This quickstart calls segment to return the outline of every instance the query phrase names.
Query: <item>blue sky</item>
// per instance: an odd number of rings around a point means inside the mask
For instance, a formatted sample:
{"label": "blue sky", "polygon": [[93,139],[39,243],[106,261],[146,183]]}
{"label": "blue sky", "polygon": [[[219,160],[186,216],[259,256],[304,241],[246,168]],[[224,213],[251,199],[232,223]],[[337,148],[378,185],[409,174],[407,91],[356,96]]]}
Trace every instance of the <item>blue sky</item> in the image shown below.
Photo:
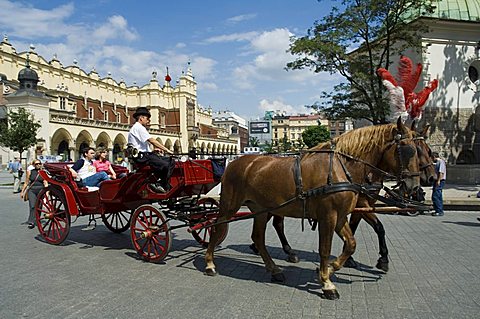
{"label": "blue sky", "polygon": [[32,43],[38,53],[50,61],[55,53],[64,66],[72,65],[76,59],[79,66],[88,73],[94,67],[102,78],[109,72],[118,81],[123,78],[128,85],[136,84],[143,85],[149,81],[154,69],[162,78],[168,65],[174,83],[189,62],[198,85],[198,103],[204,107],[210,106],[215,110],[230,110],[248,119],[263,115],[266,110],[281,110],[289,113],[308,112],[303,106],[314,103],[322,90],[329,90],[341,78],[327,74],[314,74],[311,70],[284,71],[285,64],[295,58],[286,53],[291,36],[303,36],[315,21],[327,14],[335,1],[299,0],[248,0],[238,1],[230,0],[122,1],[118,0],[74,1],[16,1],[0,0],[0,32],[8,35],[9,40],[19,52],[26,51]]}

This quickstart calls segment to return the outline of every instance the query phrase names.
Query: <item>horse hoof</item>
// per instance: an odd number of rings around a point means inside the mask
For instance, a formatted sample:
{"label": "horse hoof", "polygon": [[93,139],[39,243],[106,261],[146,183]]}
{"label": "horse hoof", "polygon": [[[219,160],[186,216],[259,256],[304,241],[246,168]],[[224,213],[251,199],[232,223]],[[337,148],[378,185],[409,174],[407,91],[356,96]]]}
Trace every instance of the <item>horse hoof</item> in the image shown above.
{"label": "horse hoof", "polygon": [[260,253],[259,252],[254,243],[253,243],[248,247],[256,254]]}
{"label": "horse hoof", "polygon": [[216,270],[211,268],[207,268],[205,271],[205,275],[210,276],[216,276],[217,274]]}
{"label": "horse hoof", "polygon": [[339,294],[336,289],[332,289],[334,290],[323,290],[323,296],[325,299],[332,300],[336,300],[340,298]]}
{"label": "horse hoof", "polygon": [[385,271],[383,272],[388,272],[389,268],[389,263],[387,262],[382,261],[378,261],[376,265],[376,268]]}
{"label": "horse hoof", "polygon": [[289,254],[291,255],[288,255],[287,260],[287,262],[294,263],[299,263],[299,259],[297,255],[293,254]]}
{"label": "horse hoof", "polygon": [[358,263],[351,257],[349,257],[346,262],[345,261],[344,267],[351,268],[356,268],[358,267]]}
{"label": "horse hoof", "polygon": [[272,274],[271,278],[271,282],[276,283],[284,283],[286,279],[285,275],[281,272],[280,273]]}

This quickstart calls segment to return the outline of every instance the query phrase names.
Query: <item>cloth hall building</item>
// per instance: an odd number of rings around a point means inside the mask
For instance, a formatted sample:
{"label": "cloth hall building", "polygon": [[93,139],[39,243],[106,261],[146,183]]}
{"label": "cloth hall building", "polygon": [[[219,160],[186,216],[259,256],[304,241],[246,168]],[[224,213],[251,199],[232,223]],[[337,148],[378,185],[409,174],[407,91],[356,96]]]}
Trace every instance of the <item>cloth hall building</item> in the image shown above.
{"label": "cloth hall building", "polygon": [[[132,115],[138,106],[148,106],[152,115],[149,131],[158,141],[177,154],[186,153],[192,150],[206,154],[236,154],[240,147],[238,137],[230,137],[229,132],[212,124],[212,110],[200,108],[197,99],[197,85],[189,65],[173,87],[168,73],[161,85],[157,77],[157,73],[153,72],[150,82],[142,86],[127,86],[123,80],[117,81],[109,75],[102,79],[94,69],[87,73],[77,65],[65,66],[55,57],[49,61],[36,53],[33,46],[28,52],[18,53],[5,36],[0,44],[0,118],[5,117],[7,111],[23,107],[32,113],[36,121],[40,121],[41,125],[37,135],[38,142],[23,157],[30,160],[41,155],[61,155],[64,160],[75,160],[79,158],[81,149],[87,146],[107,148],[110,160],[116,160],[122,156],[127,142],[128,131],[134,122]],[[4,166],[15,154],[7,149],[0,148],[1,161]]]}

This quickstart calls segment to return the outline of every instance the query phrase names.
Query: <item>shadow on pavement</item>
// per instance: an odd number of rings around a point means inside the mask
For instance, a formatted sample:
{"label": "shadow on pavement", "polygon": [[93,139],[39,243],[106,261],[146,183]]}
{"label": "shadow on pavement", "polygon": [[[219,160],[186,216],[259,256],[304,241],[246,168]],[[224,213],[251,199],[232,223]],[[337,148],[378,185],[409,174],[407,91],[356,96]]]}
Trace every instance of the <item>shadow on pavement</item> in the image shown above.
{"label": "shadow on pavement", "polygon": [[464,221],[456,222],[448,221],[444,221],[441,223],[455,224],[463,226],[476,227],[480,227],[480,223],[478,222],[462,222]]}

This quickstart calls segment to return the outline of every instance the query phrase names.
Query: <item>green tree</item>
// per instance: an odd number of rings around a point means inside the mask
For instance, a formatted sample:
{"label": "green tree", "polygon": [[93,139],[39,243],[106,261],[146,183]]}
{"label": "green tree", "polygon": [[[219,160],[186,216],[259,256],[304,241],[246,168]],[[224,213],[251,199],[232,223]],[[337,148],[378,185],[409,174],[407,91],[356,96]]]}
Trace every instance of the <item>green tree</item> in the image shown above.
{"label": "green tree", "polygon": [[282,152],[286,152],[290,151],[292,147],[292,143],[289,141],[287,137],[284,137],[279,140],[279,151]]}
{"label": "green tree", "polygon": [[7,120],[0,123],[0,145],[19,152],[21,157],[24,151],[36,144],[37,140],[36,136],[38,131],[41,126],[40,122],[34,120],[34,116],[24,108],[18,108],[18,112],[12,111],[7,112]]}
{"label": "green tree", "polygon": [[332,74],[340,74],[345,81],[334,86],[333,91],[329,92],[323,91],[320,96],[321,100],[310,106],[332,119],[343,119],[347,118],[366,119],[375,124],[385,123],[388,117],[389,109],[381,81],[376,75],[376,70],[381,67],[388,69],[392,62],[391,58],[403,53],[406,49],[421,50],[420,34],[428,32],[428,28],[418,22],[417,18],[433,12],[434,7],[429,0],[342,0],[342,10],[335,7],[327,16],[320,21],[315,21],[313,27],[309,29],[306,36],[293,39],[289,50],[293,55],[297,56],[296,60],[287,64],[287,69],[300,69],[309,68],[316,73],[325,72]]}
{"label": "green tree", "polygon": [[266,153],[274,153],[274,145],[273,141],[270,142],[266,141],[264,146],[263,149]]}
{"label": "green tree", "polygon": [[324,125],[319,125],[317,126],[313,126],[309,127],[302,133],[302,137],[303,141],[307,146],[309,148],[315,146],[320,143],[328,141],[330,138],[330,133],[328,127]]}
{"label": "green tree", "polygon": [[259,139],[256,137],[250,137],[249,140],[249,146],[254,147],[258,147],[259,145]]}

